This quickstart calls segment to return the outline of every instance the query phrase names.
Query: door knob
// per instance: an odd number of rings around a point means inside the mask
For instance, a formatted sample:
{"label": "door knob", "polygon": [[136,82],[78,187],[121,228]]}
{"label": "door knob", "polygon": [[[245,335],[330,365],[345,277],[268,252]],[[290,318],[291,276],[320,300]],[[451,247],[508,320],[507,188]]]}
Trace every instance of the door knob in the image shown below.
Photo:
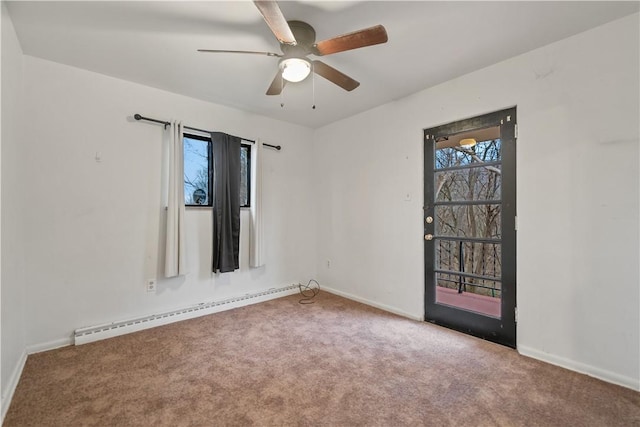
{"label": "door knob", "polygon": [[425,223],[431,224],[433,221],[433,217],[431,216],[427,216],[425,220],[427,222]]}
{"label": "door knob", "polygon": [[424,236],[425,240],[429,241],[433,239],[433,235],[431,234],[427,234]]}

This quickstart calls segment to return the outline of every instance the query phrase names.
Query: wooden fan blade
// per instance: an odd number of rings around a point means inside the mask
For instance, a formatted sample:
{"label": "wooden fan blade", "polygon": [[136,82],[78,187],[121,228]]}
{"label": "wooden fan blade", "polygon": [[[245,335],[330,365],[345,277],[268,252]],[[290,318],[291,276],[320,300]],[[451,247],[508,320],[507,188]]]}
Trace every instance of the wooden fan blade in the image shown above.
{"label": "wooden fan blade", "polygon": [[291,45],[296,45],[297,43],[295,38],[289,26],[276,1],[261,1],[255,0],[254,3],[259,10],[267,24],[280,43]]}
{"label": "wooden fan blade", "polygon": [[273,80],[271,84],[266,93],[266,95],[279,95],[282,91],[287,81],[283,79],[281,71],[279,70]]}
{"label": "wooden fan blade", "polygon": [[346,75],[332,67],[318,60],[313,61],[313,71],[317,74],[348,91],[351,91],[358,87],[361,84],[359,82]]}
{"label": "wooden fan blade", "polygon": [[313,49],[315,54],[321,56],[355,49],[388,42],[388,37],[385,28],[381,25],[377,25],[372,27],[339,36],[316,43]]}
{"label": "wooden fan blade", "polygon": [[209,53],[229,53],[250,54],[254,54],[270,56],[275,57],[282,57],[283,55],[271,52],[253,51],[249,51],[227,50],[204,49],[199,49],[196,51],[200,52]]}

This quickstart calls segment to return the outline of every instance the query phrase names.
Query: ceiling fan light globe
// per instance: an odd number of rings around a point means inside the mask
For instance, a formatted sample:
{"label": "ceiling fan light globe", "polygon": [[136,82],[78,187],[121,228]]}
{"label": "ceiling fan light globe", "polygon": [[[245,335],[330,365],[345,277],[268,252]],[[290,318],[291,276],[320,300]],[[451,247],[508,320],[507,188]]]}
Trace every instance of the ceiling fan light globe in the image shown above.
{"label": "ceiling fan light globe", "polygon": [[282,77],[286,80],[290,82],[299,82],[305,79],[310,73],[311,69],[309,61],[301,58],[288,58],[280,61],[280,66],[282,73]]}
{"label": "ceiling fan light globe", "polygon": [[477,143],[476,139],[472,138],[466,138],[468,139],[464,139],[460,140],[459,145],[464,148],[468,149],[472,147]]}

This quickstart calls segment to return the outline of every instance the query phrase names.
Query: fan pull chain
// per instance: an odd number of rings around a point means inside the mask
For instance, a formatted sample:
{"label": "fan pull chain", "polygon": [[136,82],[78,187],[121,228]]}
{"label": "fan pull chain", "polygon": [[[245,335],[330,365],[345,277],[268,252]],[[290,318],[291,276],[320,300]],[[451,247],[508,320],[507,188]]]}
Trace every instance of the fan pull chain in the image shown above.
{"label": "fan pull chain", "polygon": [[281,71],[280,75],[281,79],[281,90],[280,94],[281,98],[281,102],[280,105],[282,109],[284,106],[283,91],[284,93],[284,81],[283,74]]}
{"label": "fan pull chain", "polygon": [[316,110],[315,99],[315,71],[314,73],[315,64],[312,63],[312,100],[313,106],[312,104],[312,109]]}

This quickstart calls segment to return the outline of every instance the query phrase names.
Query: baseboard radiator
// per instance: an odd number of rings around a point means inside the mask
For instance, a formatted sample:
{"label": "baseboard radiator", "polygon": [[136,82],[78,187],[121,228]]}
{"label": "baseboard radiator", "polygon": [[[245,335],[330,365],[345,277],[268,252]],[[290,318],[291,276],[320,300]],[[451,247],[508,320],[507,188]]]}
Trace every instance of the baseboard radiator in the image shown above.
{"label": "baseboard radiator", "polygon": [[207,303],[203,303],[181,309],[153,315],[101,325],[83,328],[75,330],[74,339],[75,346],[138,331],[206,315],[269,300],[296,293],[299,289],[297,284],[279,288],[274,288],[264,291]]}

